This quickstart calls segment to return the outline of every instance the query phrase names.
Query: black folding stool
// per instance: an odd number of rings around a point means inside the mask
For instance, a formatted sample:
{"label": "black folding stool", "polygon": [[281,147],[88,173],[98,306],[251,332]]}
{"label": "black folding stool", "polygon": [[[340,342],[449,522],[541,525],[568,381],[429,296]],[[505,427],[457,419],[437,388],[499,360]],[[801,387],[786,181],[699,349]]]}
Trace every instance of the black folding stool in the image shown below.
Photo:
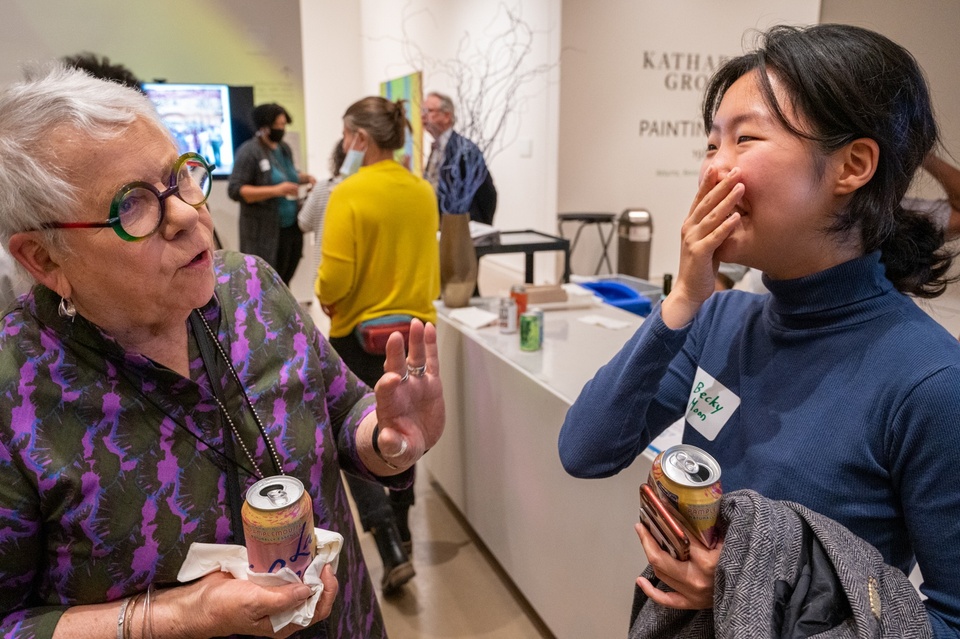
{"label": "black folding stool", "polygon": [[[603,212],[570,212],[558,214],[558,232],[561,237],[565,237],[563,233],[563,224],[569,222],[578,222],[579,224],[570,247],[570,251],[572,255],[582,231],[588,224],[596,227],[602,248],[602,253],[594,274],[598,275],[605,261],[610,273],[614,272],[609,256],[608,250],[616,229],[616,214]],[[604,229],[605,224],[609,224],[609,229]]]}

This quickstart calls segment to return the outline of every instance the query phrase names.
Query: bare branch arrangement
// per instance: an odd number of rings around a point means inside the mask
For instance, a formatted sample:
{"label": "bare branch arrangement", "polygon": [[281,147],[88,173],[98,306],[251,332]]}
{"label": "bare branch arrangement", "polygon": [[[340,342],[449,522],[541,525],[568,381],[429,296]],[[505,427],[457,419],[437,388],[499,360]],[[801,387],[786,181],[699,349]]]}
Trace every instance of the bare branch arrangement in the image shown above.
{"label": "bare branch arrangement", "polygon": [[518,107],[523,101],[522,87],[555,67],[557,63],[539,65],[532,69],[524,70],[524,62],[532,51],[535,33],[528,23],[519,16],[519,9],[500,4],[498,11],[506,17],[502,20],[497,17],[492,24],[505,24],[488,38],[484,49],[467,31],[461,36],[455,57],[444,60],[428,57],[407,33],[408,22],[419,12],[405,15],[403,22],[402,51],[407,64],[416,69],[422,69],[426,78],[447,77],[452,80],[454,100],[456,104],[457,131],[477,145],[488,162],[516,139],[516,124],[513,120],[518,116]]}

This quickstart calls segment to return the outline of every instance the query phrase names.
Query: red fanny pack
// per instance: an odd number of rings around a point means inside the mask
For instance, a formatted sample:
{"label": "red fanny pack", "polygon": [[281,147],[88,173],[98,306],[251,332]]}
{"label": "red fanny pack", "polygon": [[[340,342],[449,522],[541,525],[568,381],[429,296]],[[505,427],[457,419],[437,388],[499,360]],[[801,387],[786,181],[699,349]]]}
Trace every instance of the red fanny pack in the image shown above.
{"label": "red fanny pack", "polygon": [[396,314],[384,316],[362,322],[354,329],[354,334],[363,350],[369,354],[380,355],[385,355],[386,342],[392,333],[397,332],[402,333],[405,349],[408,345],[410,322],[413,318],[411,315]]}

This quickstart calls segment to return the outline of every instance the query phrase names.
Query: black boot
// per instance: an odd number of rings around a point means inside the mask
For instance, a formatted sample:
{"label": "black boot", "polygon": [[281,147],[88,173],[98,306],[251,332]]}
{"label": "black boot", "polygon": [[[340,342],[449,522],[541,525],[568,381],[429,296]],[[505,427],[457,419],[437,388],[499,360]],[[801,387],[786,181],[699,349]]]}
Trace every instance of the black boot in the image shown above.
{"label": "black boot", "polygon": [[371,527],[370,531],[374,536],[383,564],[384,572],[381,584],[383,595],[388,596],[396,592],[407,582],[415,576],[414,568],[403,548],[399,533],[395,524],[391,523]]}
{"label": "black boot", "polygon": [[413,555],[413,545],[411,533],[408,522],[409,506],[402,508],[394,508],[396,523],[399,535],[404,551],[410,559]]}

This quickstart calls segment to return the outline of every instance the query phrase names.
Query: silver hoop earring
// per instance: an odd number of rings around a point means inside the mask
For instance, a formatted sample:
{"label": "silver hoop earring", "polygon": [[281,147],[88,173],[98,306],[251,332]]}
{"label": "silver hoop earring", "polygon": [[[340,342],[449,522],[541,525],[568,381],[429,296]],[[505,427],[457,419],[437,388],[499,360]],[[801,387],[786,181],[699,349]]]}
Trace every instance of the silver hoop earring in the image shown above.
{"label": "silver hoop earring", "polygon": [[77,313],[76,309],[73,303],[67,298],[62,297],[58,309],[58,313],[60,317],[73,319]]}

